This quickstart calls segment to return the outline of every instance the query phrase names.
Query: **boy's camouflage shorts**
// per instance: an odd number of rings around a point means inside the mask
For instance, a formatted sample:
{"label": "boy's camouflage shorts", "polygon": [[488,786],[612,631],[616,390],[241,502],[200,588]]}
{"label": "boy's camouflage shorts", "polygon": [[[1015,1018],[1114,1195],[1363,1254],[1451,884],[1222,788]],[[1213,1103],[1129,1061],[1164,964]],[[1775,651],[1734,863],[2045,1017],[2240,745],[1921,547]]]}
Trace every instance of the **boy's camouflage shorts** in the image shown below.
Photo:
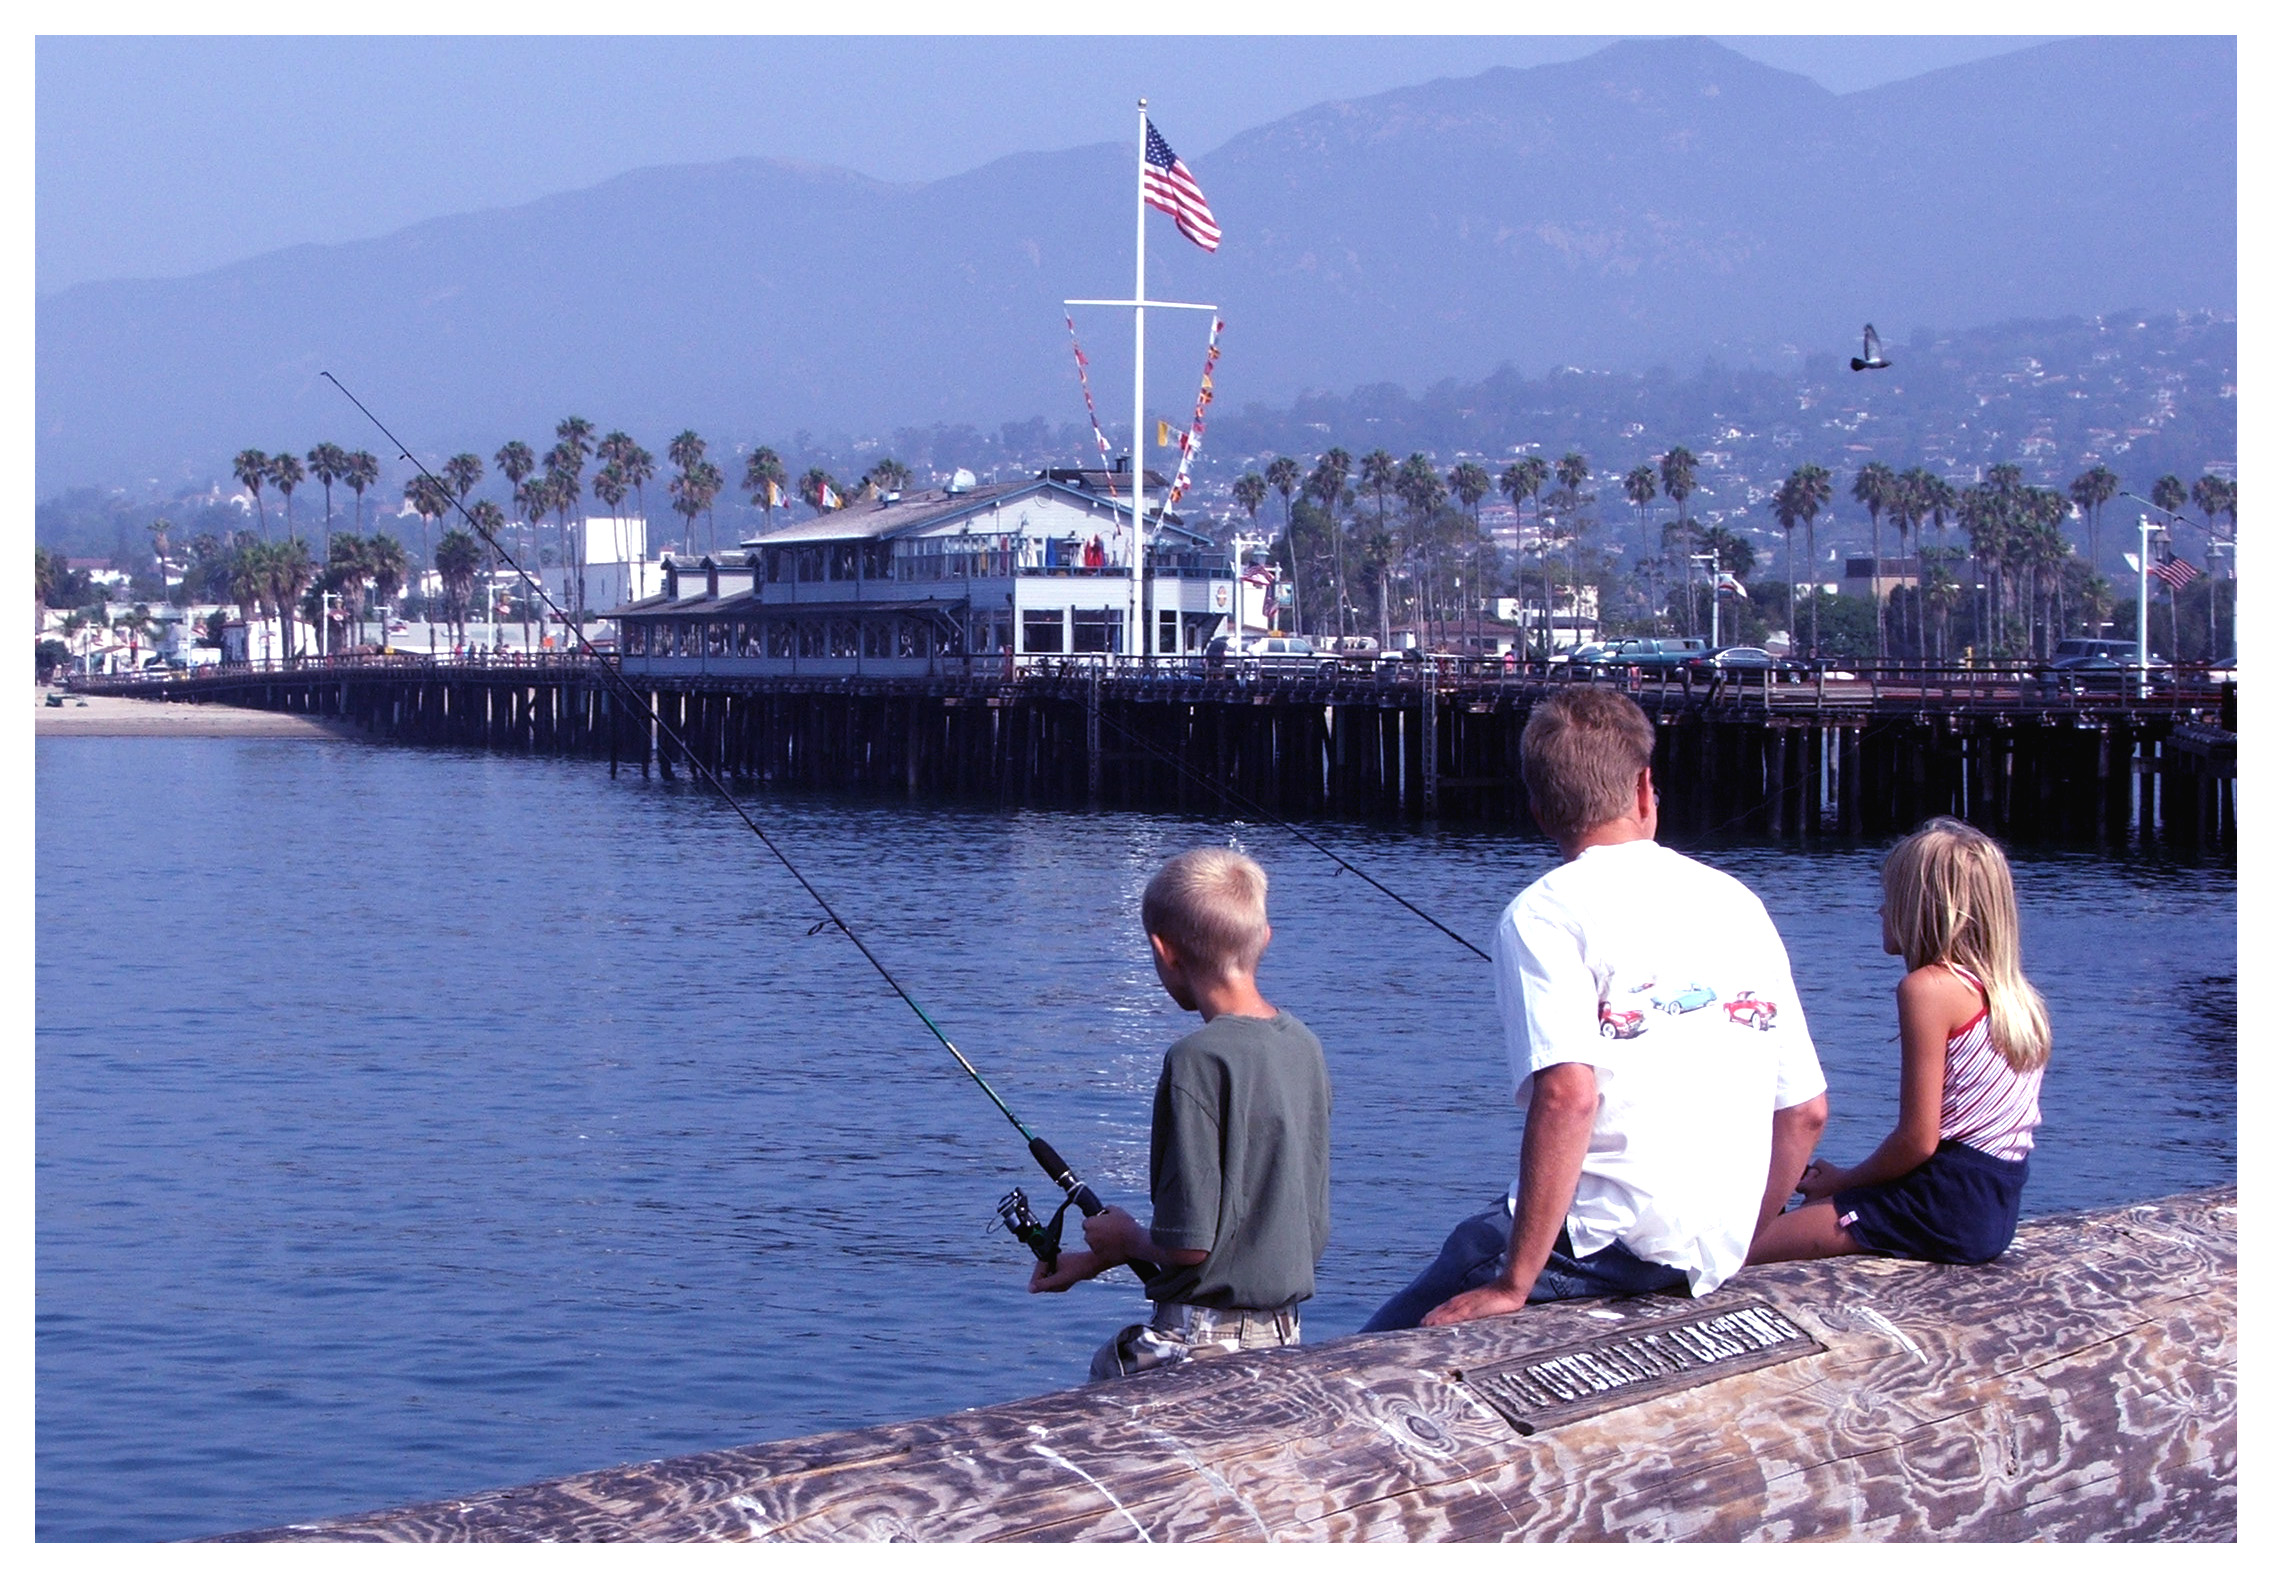
{"label": "boy's camouflage shorts", "polygon": [[1220,1309],[1173,1303],[1158,1303],[1150,1322],[1125,1326],[1093,1355],[1089,1375],[1091,1381],[1108,1380],[1191,1359],[1212,1357],[1248,1349],[1300,1345],[1300,1323],[1298,1303],[1268,1310]]}

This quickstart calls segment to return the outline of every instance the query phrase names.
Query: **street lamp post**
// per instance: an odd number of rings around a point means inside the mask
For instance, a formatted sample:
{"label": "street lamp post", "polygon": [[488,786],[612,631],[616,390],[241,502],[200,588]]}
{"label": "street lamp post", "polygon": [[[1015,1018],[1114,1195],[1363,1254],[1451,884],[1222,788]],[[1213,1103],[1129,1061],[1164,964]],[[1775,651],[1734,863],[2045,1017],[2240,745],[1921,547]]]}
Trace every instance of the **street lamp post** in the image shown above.
{"label": "street lamp post", "polygon": [[1707,553],[1690,555],[1690,562],[1698,564],[1709,564],[1711,572],[1710,591],[1712,623],[1711,645],[1716,650],[1720,645],[1720,556],[1718,548]]}

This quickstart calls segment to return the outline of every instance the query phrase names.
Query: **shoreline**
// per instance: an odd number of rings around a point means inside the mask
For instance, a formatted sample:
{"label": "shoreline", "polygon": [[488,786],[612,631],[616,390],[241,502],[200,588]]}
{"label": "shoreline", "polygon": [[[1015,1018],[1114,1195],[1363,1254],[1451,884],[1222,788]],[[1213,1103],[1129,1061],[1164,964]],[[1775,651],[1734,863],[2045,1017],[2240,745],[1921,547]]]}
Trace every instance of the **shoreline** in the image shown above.
{"label": "shoreline", "polygon": [[211,703],[161,702],[110,696],[80,696],[65,692],[61,708],[47,706],[48,687],[34,687],[35,737],[182,738],[257,738],[312,741],[364,739],[363,731],[344,721]]}

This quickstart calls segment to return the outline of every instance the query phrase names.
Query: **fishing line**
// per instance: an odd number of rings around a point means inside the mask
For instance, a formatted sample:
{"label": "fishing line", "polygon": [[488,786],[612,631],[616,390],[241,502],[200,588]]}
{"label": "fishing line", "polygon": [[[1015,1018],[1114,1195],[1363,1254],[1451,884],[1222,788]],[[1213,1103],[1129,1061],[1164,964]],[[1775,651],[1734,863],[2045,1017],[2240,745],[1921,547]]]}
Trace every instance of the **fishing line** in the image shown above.
{"label": "fishing line", "polygon": [[1248,815],[1294,836],[1488,963],[1492,956],[1456,931],[1298,827],[1269,813],[1255,802],[1126,727],[1100,708],[1097,715],[1124,738],[1131,740],[1223,798],[1237,803]]}
{"label": "fishing line", "polygon": [[[754,818],[717,775],[625,677],[597,651],[580,626],[573,625],[535,576],[531,575],[465,505],[463,499],[445,485],[441,489],[456,510],[508,568],[528,585],[567,629],[572,629],[584,655],[627,697],[820,908],[826,918],[807,932],[810,936],[833,924],[1026,1140],[1029,1151],[1048,1176],[1087,1217],[1105,1210],[1103,1202],[1046,1141],[1029,1129],[909,991]],[[1064,1210],[1044,1229],[1025,1210],[1023,1192],[1014,1190],[998,1207],[1006,1224],[1052,1268]],[[425,467],[376,415],[327,370],[321,374],[375,426],[420,474],[440,486],[441,480]],[[1148,1282],[1159,1273],[1144,1262],[1128,1262]]]}

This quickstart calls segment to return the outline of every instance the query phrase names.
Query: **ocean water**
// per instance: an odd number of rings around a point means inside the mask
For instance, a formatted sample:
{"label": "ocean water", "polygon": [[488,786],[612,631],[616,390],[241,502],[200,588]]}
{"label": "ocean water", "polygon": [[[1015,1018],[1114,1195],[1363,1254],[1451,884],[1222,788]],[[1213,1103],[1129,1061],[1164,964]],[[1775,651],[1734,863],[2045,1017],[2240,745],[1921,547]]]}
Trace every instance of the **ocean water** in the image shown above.
{"label": "ocean water", "polygon": [[[48,739],[37,744],[36,1532],[44,1540],[172,1539],[380,1507],[639,1459],[925,1415],[1077,1384],[1093,1346],[1144,1308],[1125,1272],[1054,1298],[1026,1296],[1027,1252],[990,1226],[994,1199],[1014,1183],[1048,1196],[1016,1134],[741,825],[700,789],[619,778],[592,764],[326,742]],[[1192,1025],[1158,990],[1133,917],[1149,871],[1178,848],[1235,837],[1272,869],[1275,932],[1263,988],[1320,1033],[1336,1083],[1333,1238],[1304,1327],[1310,1342],[1349,1333],[1512,1175],[1520,1135],[1483,964],[1280,830],[1197,816],[999,810],[754,792],[754,812],[1026,1120],[1111,1197],[1143,1210],[1149,1093],[1162,1047]],[[2029,971],[2050,1004],[2056,1036],[2029,1212],[2118,1204],[2234,1178],[2235,872],[2229,859],[2016,851]],[[1833,1090],[1827,1154],[1855,1161],[1890,1127],[1897,1101],[1892,991],[1901,967],[1877,949],[1875,846],[1695,850],[1753,885],[1782,927]],[[1341,825],[1312,831],[1478,943],[1507,899],[1555,859],[1545,844],[1488,830]]]}

